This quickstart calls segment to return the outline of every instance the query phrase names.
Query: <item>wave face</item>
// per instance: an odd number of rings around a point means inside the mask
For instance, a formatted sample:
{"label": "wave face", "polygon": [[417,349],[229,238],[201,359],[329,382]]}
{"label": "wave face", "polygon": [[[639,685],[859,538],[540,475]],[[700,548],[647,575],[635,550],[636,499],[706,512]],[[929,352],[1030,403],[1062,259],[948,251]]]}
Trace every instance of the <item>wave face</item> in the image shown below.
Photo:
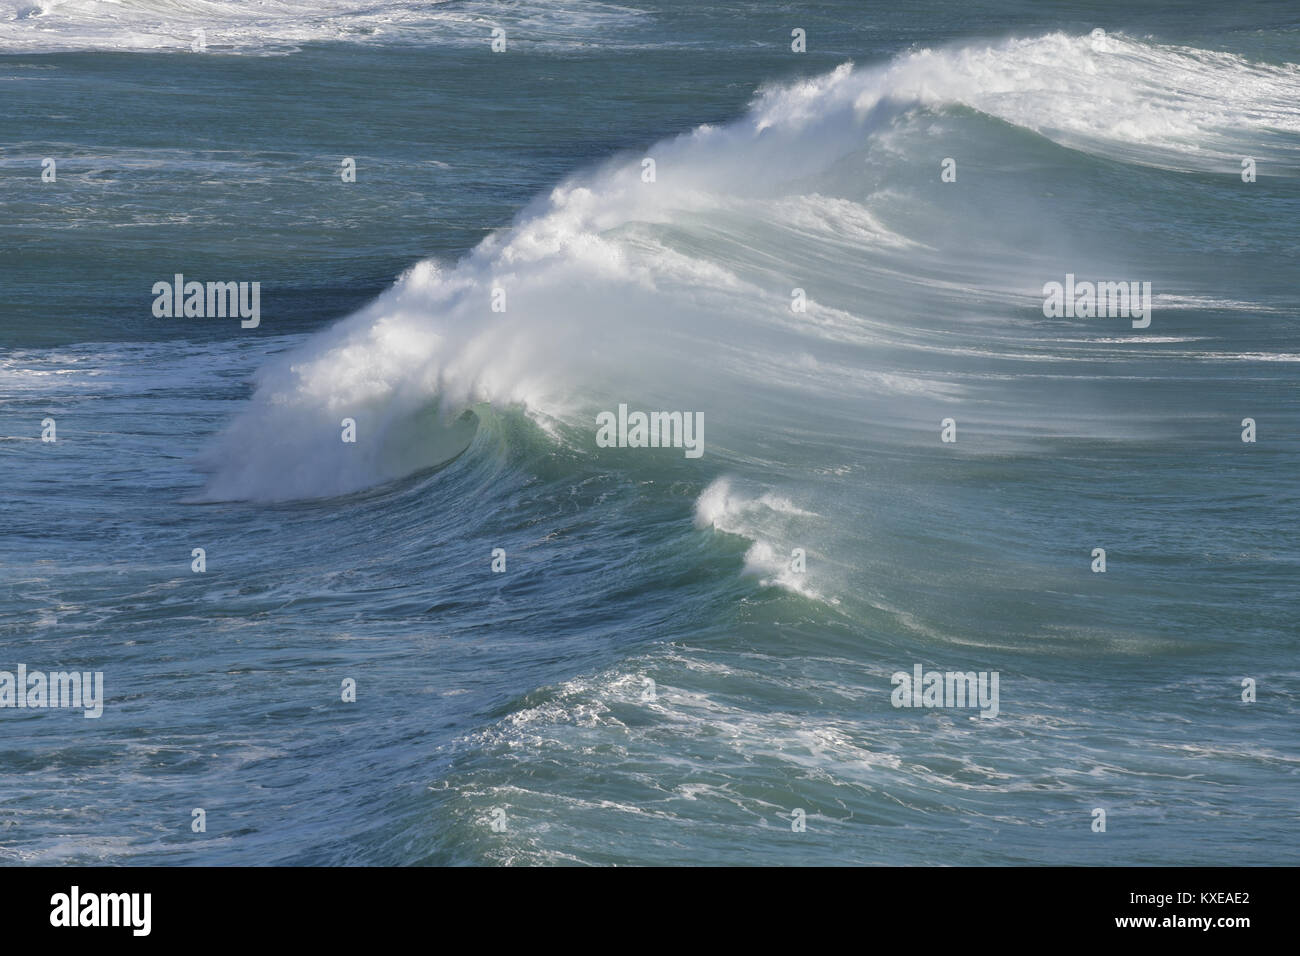
{"label": "wave face", "polygon": [[[1300,71],[1278,60],[1294,36],[1249,4],[1092,35],[1093,23],[1030,25],[1019,0],[969,10],[971,34],[1015,39],[952,42],[948,6],[891,5],[871,14],[832,0],[803,60],[788,53],[789,27],[700,2],[655,4],[651,14],[578,4],[511,7],[575,32],[538,32],[535,51],[483,72],[482,22],[445,41],[436,24],[264,57],[196,59],[192,76],[169,55],[14,57],[13,89],[77,92],[50,113],[108,119],[119,95],[161,111],[151,133],[72,131],[58,191],[0,176],[31,261],[3,276],[30,315],[67,324],[101,307],[107,247],[138,263],[118,298],[149,308],[138,274],[267,277],[261,329],[158,322],[126,341],[87,339],[0,349],[8,530],[0,542],[0,627],[23,660],[106,670],[114,703],[74,740],[52,719],[7,724],[14,827],[1,828],[3,861],[372,864],[1240,864],[1244,832],[1259,863],[1300,863],[1295,837],[1297,524],[1296,254],[1300,253]],[[914,668],[1001,673],[1000,716],[891,706],[891,675]],[[597,416],[619,408],[702,413],[704,453],[597,445]],[[1066,279],[1151,282],[1153,319],[1044,317],[1043,286]],[[213,89],[274,111],[202,153],[170,134]],[[273,30],[228,52],[283,51],[321,24]],[[46,141],[29,129],[4,170],[38,170]],[[370,130],[355,185],[337,182],[338,152]],[[175,824],[198,792],[210,806],[207,841]],[[595,10],[637,25],[624,36],[577,28]],[[135,24],[66,27],[100,35],[106,45]],[[31,437],[44,416],[58,418],[57,445]],[[1089,831],[1096,807],[1110,813],[1110,835]],[[338,702],[342,678],[357,679],[357,703]],[[1244,677],[1259,681],[1258,702],[1240,702]],[[207,572],[190,572],[194,547],[207,548]],[[1258,422],[1259,442],[1241,442],[1243,418]],[[351,95],[315,97],[318,80]],[[180,252],[144,243],[152,229]]]}

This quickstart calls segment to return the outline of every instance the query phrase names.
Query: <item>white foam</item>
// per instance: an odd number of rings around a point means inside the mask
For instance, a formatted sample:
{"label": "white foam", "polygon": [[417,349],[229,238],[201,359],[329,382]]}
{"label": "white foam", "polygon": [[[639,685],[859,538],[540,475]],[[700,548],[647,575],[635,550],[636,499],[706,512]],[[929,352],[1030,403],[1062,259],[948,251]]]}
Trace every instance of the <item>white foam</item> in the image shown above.
{"label": "white foam", "polygon": [[744,573],[758,577],[762,586],[776,586],[816,599],[822,596],[810,585],[808,570],[793,570],[792,556],[798,537],[793,530],[809,526],[793,519],[817,517],[813,513],[796,506],[788,497],[771,492],[748,494],[735,490],[732,479],[720,478],[712,482],[698,497],[695,509],[696,527],[708,528],[748,538],[752,543],[744,558]]}
{"label": "white foam", "polygon": [[203,29],[207,54],[288,52],[303,44],[322,42],[433,42],[443,45],[487,44],[494,25],[506,29],[511,42],[562,47],[580,45],[594,35],[622,31],[643,15],[632,7],[582,0],[561,4],[530,0],[504,5],[485,0],[451,3],[447,0],[259,0],[255,4],[233,0],[0,0],[0,52],[48,52],[89,50],[193,52],[194,30]]}

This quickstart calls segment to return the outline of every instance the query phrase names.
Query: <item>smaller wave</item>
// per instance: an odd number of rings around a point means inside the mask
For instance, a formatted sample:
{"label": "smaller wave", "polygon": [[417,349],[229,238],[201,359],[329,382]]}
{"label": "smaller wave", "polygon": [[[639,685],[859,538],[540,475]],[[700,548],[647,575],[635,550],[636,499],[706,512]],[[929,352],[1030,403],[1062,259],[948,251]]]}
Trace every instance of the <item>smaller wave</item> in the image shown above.
{"label": "smaller wave", "polygon": [[752,542],[745,556],[744,574],[758,577],[763,587],[778,587],[817,600],[822,600],[822,595],[808,583],[805,553],[801,568],[796,563],[792,533],[796,519],[816,518],[815,514],[798,507],[789,498],[769,492],[748,494],[734,490],[730,478],[719,478],[706,487],[697,500],[695,510],[695,525],[700,528],[709,528],[746,538]]}

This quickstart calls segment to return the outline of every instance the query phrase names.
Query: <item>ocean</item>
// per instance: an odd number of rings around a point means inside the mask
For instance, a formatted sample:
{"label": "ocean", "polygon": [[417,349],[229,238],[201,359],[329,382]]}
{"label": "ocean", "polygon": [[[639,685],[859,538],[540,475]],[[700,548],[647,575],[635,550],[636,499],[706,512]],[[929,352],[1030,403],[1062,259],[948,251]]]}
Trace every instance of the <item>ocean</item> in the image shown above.
{"label": "ocean", "polygon": [[[1300,6],[1289,2],[866,3],[301,0],[0,0],[0,672],[102,674],[99,716],[0,676],[0,863],[141,865],[1015,865],[1298,864],[1299,572]],[[214,309],[210,283],[234,283],[228,309]]]}

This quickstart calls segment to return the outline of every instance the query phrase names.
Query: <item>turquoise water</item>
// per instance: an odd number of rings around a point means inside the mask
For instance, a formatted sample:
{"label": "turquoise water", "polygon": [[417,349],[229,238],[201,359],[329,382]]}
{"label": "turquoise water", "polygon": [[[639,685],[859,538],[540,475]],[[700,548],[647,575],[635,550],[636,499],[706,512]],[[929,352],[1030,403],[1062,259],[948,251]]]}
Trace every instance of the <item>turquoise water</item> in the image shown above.
{"label": "turquoise water", "polygon": [[[1297,722],[1297,254],[1300,250],[1300,12],[1286,2],[1199,6],[997,3],[963,5],[460,3],[56,3],[0,3],[0,669],[103,671],[105,711],[0,709],[0,859],[7,863],[408,864],[1224,864],[1296,862]],[[154,317],[152,286],[175,276],[261,283],[261,320]],[[1152,283],[1152,321],[1044,317],[1043,285],[1066,278]],[[914,668],[999,673],[999,711],[894,708],[891,675]],[[594,416],[619,408],[701,412],[705,450],[599,447]],[[807,30],[807,53],[790,51],[791,29]]]}

